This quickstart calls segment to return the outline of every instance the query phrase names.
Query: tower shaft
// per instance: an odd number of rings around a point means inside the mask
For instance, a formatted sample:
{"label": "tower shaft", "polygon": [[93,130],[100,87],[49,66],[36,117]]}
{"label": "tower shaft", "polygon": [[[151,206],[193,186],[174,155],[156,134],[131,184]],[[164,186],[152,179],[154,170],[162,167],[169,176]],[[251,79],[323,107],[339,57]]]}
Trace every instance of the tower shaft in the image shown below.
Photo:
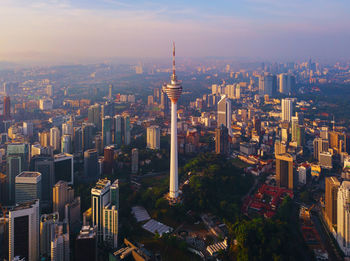
{"label": "tower shaft", "polygon": [[178,196],[178,158],[177,131],[177,103],[172,101],[171,106],[171,145],[170,166],[170,189],[169,194],[170,198],[177,198]]}

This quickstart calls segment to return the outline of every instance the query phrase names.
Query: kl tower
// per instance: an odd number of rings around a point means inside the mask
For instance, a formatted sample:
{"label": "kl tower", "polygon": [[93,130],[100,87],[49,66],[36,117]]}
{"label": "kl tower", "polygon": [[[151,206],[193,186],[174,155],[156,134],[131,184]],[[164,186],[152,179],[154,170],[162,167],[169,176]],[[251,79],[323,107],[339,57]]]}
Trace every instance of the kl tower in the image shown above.
{"label": "kl tower", "polygon": [[175,68],[175,43],[173,43],[173,60],[171,81],[162,88],[169,98],[171,102],[171,143],[170,166],[170,181],[169,196],[170,200],[177,200],[179,192],[178,189],[178,153],[177,130],[177,102],[182,92],[182,87],[181,82],[177,80]]}

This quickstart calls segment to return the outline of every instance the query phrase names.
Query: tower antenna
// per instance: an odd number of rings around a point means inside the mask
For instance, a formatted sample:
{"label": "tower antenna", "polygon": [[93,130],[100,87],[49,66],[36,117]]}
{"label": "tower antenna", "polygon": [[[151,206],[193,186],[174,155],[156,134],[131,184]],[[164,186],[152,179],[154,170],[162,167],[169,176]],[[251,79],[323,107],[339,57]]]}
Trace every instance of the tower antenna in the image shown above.
{"label": "tower antenna", "polygon": [[176,80],[176,76],[175,61],[175,43],[173,40],[173,64],[172,68],[173,66],[172,71],[173,69],[172,78],[174,80]]}

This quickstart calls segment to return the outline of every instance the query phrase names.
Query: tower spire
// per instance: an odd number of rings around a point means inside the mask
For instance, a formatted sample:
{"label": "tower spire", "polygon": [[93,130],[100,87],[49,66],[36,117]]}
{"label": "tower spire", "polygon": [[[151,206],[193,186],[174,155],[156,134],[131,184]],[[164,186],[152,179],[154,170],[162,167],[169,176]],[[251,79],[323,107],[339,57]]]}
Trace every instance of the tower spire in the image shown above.
{"label": "tower spire", "polygon": [[173,64],[172,68],[173,66],[172,70],[173,70],[172,76],[172,80],[174,81],[176,80],[176,76],[175,61],[175,43],[173,40]]}

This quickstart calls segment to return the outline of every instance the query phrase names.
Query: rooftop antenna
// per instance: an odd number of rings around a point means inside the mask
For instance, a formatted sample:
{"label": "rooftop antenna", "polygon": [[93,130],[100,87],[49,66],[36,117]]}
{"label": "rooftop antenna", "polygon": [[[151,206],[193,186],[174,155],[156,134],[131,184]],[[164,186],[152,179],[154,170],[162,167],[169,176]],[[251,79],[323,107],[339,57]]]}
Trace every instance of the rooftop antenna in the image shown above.
{"label": "rooftop antenna", "polygon": [[173,64],[172,68],[173,66],[172,71],[173,71],[172,76],[172,80],[175,81],[176,81],[176,76],[175,61],[175,43],[173,40]]}

